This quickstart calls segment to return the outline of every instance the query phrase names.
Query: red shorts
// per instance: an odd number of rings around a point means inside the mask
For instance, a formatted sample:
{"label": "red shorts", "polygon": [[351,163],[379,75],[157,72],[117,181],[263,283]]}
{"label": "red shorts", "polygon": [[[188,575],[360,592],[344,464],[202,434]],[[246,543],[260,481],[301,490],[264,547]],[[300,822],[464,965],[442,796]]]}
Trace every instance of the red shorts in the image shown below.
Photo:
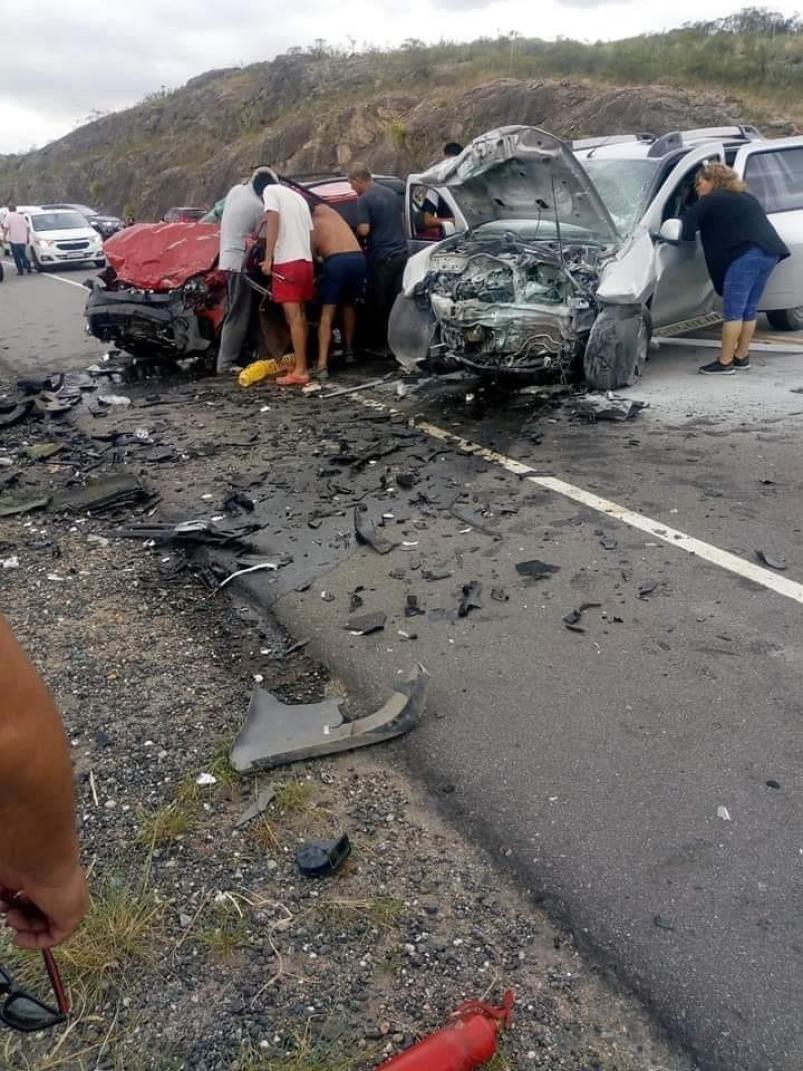
{"label": "red shorts", "polygon": [[273,300],[278,303],[302,303],[312,300],[314,293],[314,284],[313,265],[311,261],[303,260],[281,263],[274,263],[272,270],[272,292]]}

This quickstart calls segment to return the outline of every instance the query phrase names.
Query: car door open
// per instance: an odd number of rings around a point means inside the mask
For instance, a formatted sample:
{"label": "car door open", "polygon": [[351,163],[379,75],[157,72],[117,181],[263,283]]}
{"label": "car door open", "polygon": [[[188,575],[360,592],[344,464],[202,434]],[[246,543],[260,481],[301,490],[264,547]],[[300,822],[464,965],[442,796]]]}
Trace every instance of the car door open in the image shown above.
{"label": "car door open", "polygon": [[734,163],[734,170],[747,184],[749,191],[759,200],[776,230],[789,249],[792,255],[777,266],[771,275],[759,307],[761,311],[788,310],[803,306],[803,137],[793,137],[770,142],[760,142],[740,148]]}
{"label": "car door open", "polygon": [[703,163],[714,160],[725,162],[724,146],[708,145],[686,154],[666,179],[645,216],[644,220],[655,241],[654,258],[656,280],[651,309],[653,324],[656,328],[678,325],[710,312],[716,303],[716,297],[705,261],[699,235],[695,242],[667,242],[660,239],[661,228],[670,219],[680,219],[686,206],[686,192],[693,190],[694,177]]}

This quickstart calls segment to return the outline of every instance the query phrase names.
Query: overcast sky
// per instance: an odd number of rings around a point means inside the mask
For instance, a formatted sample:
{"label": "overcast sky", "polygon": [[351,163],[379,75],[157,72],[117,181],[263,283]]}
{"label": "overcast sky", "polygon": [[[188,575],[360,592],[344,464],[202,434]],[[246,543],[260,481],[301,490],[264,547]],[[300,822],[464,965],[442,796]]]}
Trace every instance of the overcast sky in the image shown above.
{"label": "overcast sky", "polygon": [[[412,36],[433,42],[441,38],[462,40],[516,31],[525,36],[552,38],[566,36],[589,41],[622,37],[669,28],[688,20],[717,18],[748,5],[730,0],[677,0],[669,5],[644,3],[637,0],[361,0],[336,4],[329,0],[203,0],[138,0],[118,6],[101,0],[2,0],[0,83],[0,152],[20,152],[66,134],[95,110],[108,111],[126,107],[163,85],[172,88],[209,69],[268,59],[293,46],[307,46],[320,37],[331,43],[395,45]],[[768,6],[793,15],[797,4],[772,1]]]}

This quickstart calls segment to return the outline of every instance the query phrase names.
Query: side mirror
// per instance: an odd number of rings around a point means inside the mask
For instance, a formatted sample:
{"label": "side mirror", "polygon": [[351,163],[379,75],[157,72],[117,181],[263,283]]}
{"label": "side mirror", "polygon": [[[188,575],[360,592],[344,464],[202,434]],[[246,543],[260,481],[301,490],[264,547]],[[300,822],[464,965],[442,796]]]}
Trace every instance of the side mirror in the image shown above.
{"label": "side mirror", "polygon": [[658,241],[674,244],[678,244],[681,241],[683,224],[681,219],[675,218],[671,218],[664,221],[661,226],[658,235]]}

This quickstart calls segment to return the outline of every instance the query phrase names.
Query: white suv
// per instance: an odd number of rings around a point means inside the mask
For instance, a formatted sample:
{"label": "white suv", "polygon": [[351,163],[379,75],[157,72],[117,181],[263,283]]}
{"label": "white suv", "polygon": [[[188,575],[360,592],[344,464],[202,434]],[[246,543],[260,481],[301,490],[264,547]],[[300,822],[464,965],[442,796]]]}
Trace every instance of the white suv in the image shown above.
{"label": "white suv", "polygon": [[77,211],[30,209],[25,214],[30,226],[28,258],[39,273],[56,265],[90,263],[102,268],[106,262],[101,236]]}
{"label": "white suv", "polygon": [[[729,162],[763,205],[793,255],[772,273],[761,306],[778,329],[803,327],[803,137],[766,141],[751,127],[710,128],[662,135],[623,135],[566,143],[537,127],[503,127],[478,137],[458,156],[408,179],[405,217],[413,251],[389,325],[389,344],[400,363],[409,368],[428,356],[444,356],[478,372],[493,374],[581,372],[590,386],[604,390],[633,383],[643,369],[653,328],[674,335],[719,318],[719,303],[707,271],[700,242],[680,242],[680,215],[696,196],[693,179],[704,162]],[[433,229],[432,212],[424,217],[421,207],[434,189],[441,219]]]}

